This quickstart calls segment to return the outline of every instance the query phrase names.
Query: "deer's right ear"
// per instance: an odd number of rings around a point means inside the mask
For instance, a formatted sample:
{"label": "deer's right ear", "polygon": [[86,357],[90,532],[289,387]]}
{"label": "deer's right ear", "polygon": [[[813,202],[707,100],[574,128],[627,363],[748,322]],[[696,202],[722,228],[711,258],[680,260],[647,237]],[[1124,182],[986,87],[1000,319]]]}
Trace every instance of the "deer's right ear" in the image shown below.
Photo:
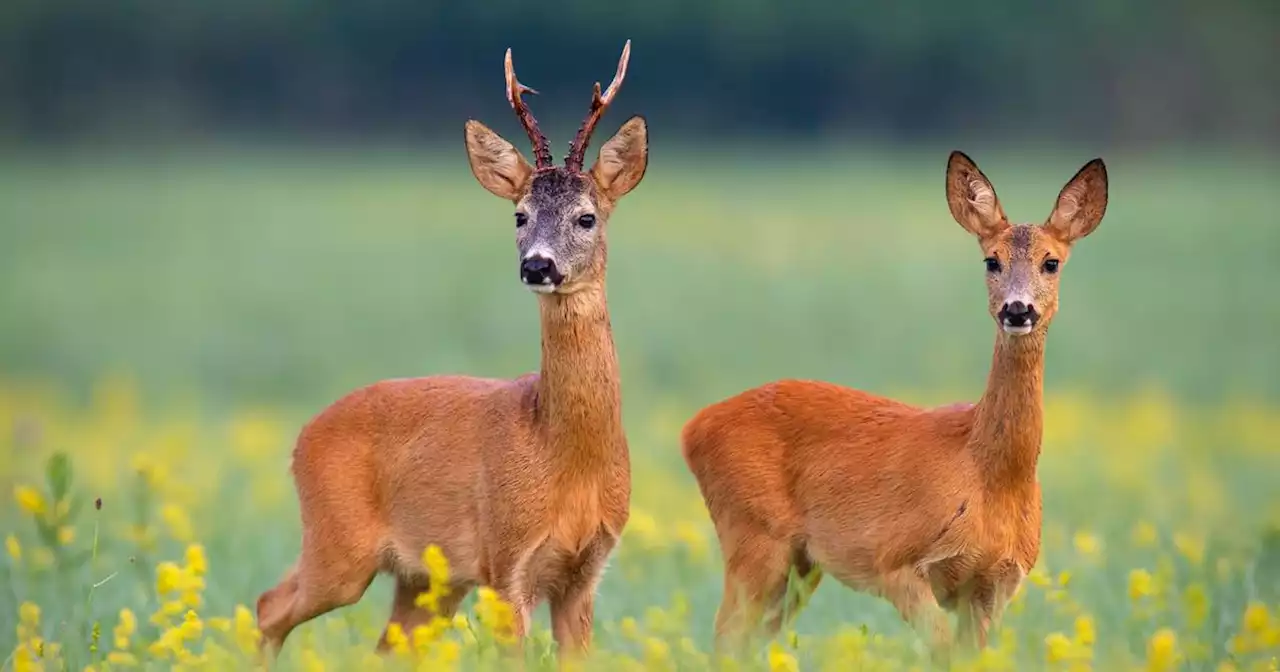
{"label": "deer's right ear", "polygon": [[947,201],[953,217],[962,227],[980,239],[994,235],[1009,226],[1006,216],[990,182],[969,157],[960,151],[953,151],[947,165],[946,184]]}
{"label": "deer's right ear", "polygon": [[471,169],[478,182],[488,191],[502,198],[515,202],[522,196],[533,169],[519,151],[510,143],[477,120],[467,120],[465,127],[466,148]]}

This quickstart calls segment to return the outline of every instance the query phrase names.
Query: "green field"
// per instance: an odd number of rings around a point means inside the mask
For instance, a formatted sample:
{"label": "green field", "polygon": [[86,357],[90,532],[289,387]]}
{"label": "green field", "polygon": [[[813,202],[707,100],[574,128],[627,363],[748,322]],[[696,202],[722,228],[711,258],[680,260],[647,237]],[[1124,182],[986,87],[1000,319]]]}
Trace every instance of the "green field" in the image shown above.
{"label": "green field", "polygon": [[[188,543],[202,543],[209,564],[197,613],[203,629],[178,648],[225,664],[252,623],[235,623],[235,609],[275,582],[297,553],[297,510],[286,468],[293,435],[306,417],[350,388],[381,378],[451,372],[510,377],[538,366],[537,303],[518,283],[511,209],[473,182],[459,146],[434,152],[244,151],[12,155],[0,160],[0,480],[6,489],[0,531],[12,539],[0,565],[0,657],[13,653],[0,669],[20,668],[36,637],[72,669],[104,669],[121,607],[137,613],[138,629],[119,650],[160,668],[175,649],[148,648],[166,629],[147,620],[165,601],[154,585],[159,562],[182,562]],[[1107,155],[1112,201],[1100,230],[1079,244],[1063,277],[1061,307],[1048,344],[1046,438],[1041,466],[1046,525],[1041,567],[1018,599],[982,669],[1126,669],[1175,654],[1181,669],[1266,669],[1280,652],[1280,311],[1272,293],[1280,285],[1279,162],[1227,154]],[[602,587],[596,618],[601,669],[617,669],[624,657],[650,670],[704,667],[721,586],[718,553],[708,520],[679,456],[678,429],[700,406],[777,377],[819,378],[927,403],[979,396],[993,342],[978,247],[947,214],[942,181],[948,147],[900,154],[861,148],[779,151],[774,147],[671,155],[657,144],[645,182],[623,201],[610,224],[609,300],[623,375],[624,409],[635,467],[632,523]],[[752,663],[782,669],[893,669],[921,663],[915,640],[888,605],[827,582],[775,648]],[[1011,219],[1041,221],[1063,183],[1092,155],[966,148],[993,182]],[[389,611],[389,586],[380,580],[360,604],[299,629],[286,647],[285,663],[340,669],[370,651]],[[105,504],[62,515],[43,473],[47,457],[61,451],[71,457],[74,493]],[[423,648],[447,656],[456,640],[464,667],[480,661],[487,639],[480,627],[479,644],[455,631]],[[530,655],[545,661],[548,639],[544,607]],[[21,624],[19,604],[39,604],[39,624]],[[27,486],[41,489],[44,513],[36,504]],[[91,652],[92,623],[102,636]]]}

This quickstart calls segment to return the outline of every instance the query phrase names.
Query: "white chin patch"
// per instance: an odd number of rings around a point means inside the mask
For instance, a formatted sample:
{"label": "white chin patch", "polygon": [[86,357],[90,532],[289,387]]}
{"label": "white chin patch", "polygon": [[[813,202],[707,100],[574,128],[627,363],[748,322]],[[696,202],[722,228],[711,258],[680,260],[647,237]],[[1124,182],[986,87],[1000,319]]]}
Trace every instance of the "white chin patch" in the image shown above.
{"label": "white chin patch", "polygon": [[525,283],[527,288],[536,293],[547,294],[554,293],[556,290],[556,286],[551,284],[539,284],[535,285]]}
{"label": "white chin patch", "polygon": [[1002,328],[1005,333],[1012,335],[1026,335],[1032,331],[1032,325],[1013,326],[1006,323],[1007,324],[1002,324]]}

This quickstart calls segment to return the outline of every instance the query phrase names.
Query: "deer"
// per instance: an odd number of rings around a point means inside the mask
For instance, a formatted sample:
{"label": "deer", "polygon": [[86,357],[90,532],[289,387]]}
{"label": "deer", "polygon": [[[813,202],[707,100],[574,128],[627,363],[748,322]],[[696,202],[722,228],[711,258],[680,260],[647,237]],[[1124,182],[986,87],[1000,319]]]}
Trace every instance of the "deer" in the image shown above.
{"label": "deer", "polygon": [[[951,215],[981,246],[988,293],[988,311],[996,326],[994,354],[984,393],[977,402],[925,408],[822,381],[783,379],[754,388],[701,409],[682,429],[682,453],[711,517],[724,561],[724,594],[715,618],[716,648],[742,647],[755,635],[775,636],[828,573],[847,587],[886,599],[925,641],[935,661],[947,661],[958,644],[978,650],[1040,555],[1041,495],[1037,471],[1043,428],[1043,375],[1046,334],[1057,311],[1059,278],[1074,243],[1094,231],[1104,217],[1109,181],[1101,158],[1085,164],[1061,190],[1046,223],[1011,225],[990,181],[965,153],[951,153],[946,170],[946,196]],[[958,633],[952,633],[949,613],[957,616]]]}
{"label": "deer", "polygon": [[[264,662],[275,659],[292,629],[327,612],[359,601],[377,574],[390,574],[396,581],[391,615],[376,650],[386,652],[392,623],[407,632],[438,617],[450,618],[471,589],[487,585],[513,609],[515,641],[524,642],[534,607],[548,601],[558,656],[565,658],[590,650],[595,594],[608,559],[629,520],[630,458],[621,420],[619,371],[605,289],[607,223],[619,200],[638,186],[647,168],[648,140],[645,117],[634,115],[602,146],[590,170],[582,169],[591,133],[616,97],[626,75],[631,49],[627,40],[614,78],[604,93],[596,82],[590,106],[561,167],[553,162],[549,143],[522,96],[537,93],[517,80],[509,48],[505,58],[506,97],[533,145],[533,165],[515,146],[474,118],[465,123],[465,146],[472,175],[486,191],[513,203],[520,280],[537,297],[541,329],[541,370],[512,379],[443,375],[380,381],[351,392],[320,412],[301,428],[292,453],[291,469],[300,506],[302,550],[281,582],[258,597],[257,610]],[[437,545],[450,565],[448,594],[431,609],[414,603],[431,585],[421,558],[429,545]]]}

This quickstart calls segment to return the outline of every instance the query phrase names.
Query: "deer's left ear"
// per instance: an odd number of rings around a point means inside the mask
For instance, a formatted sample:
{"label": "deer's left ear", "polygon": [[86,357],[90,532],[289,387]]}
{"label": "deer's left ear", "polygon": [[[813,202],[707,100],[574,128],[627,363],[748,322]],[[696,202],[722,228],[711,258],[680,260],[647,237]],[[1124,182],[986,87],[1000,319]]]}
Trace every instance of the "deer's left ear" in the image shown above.
{"label": "deer's left ear", "polygon": [[1108,201],[1108,174],[1102,159],[1094,159],[1080,169],[1074,177],[1065,185],[1045,226],[1054,236],[1067,243],[1071,243],[1088,235],[1098,227],[1105,213]]}
{"label": "deer's left ear", "polygon": [[646,120],[638,114],[625,122],[616,134],[601,146],[598,159],[590,171],[600,190],[611,200],[615,201],[633,190],[641,181],[647,169],[648,142]]}

